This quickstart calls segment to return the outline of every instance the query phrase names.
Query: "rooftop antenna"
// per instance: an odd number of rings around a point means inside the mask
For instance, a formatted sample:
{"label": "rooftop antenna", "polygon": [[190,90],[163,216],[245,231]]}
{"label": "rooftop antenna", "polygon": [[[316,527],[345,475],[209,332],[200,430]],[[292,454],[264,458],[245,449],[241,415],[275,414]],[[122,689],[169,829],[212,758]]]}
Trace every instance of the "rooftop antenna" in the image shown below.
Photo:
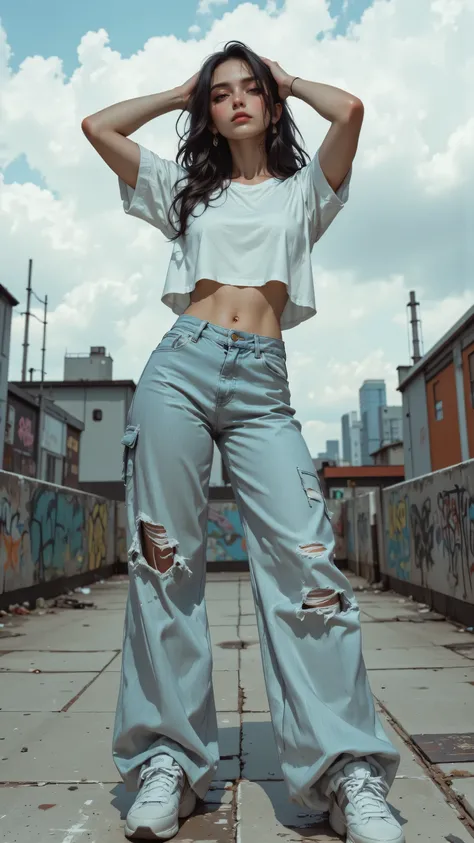
{"label": "rooftop antenna", "polygon": [[413,364],[416,364],[422,358],[421,350],[421,346],[419,334],[419,326],[421,329],[421,322],[418,317],[417,312],[417,307],[419,307],[419,302],[416,301],[416,296],[415,291],[410,291],[409,295],[410,299],[407,306],[410,311],[410,321],[411,327],[413,352],[412,357]]}

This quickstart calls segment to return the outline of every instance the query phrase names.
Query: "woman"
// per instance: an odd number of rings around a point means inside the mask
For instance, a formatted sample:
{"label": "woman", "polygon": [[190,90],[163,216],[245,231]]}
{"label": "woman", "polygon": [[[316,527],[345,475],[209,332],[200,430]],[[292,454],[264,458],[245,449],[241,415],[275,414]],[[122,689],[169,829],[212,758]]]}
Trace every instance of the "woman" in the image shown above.
{"label": "woman", "polygon": [[[231,480],[246,536],[266,685],[282,771],[293,801],[317,810],[329,810],[332,827],[353,843],[402,843],[405,836],[384,801],[400,760],[377,719],[362,657],[359,613],[350,584],[333,563],[334,540],[328,513],[309,452],[291,406],[282,332],[315,315],[310,251],[345,203],[363,115],[362,102],[342,90],[288,75],[277,63],[260,57],[238,41],[207,59],[200,72],[179,88],[113,105],[83,120],[83,132],[118,177],[125,212],[153,224],[174,243],[162,299],[179,317],[151,355],[137,387],[123,440],[129,539],[129,591],[125,621],[122,672],[114,735],[114,760],[128,788],[140,790],[126,820],[125,833],[131,838],[168,839],[178,832],[178,819],[193,812],[197,797],[204,798],[218,766],[217,724],[212,685],[211,646],[204,599],[208,489],[214,441],[218,445]],[[190,124],[175,162],[165,160],[126,137],[148,121],[174,109],[190,111]],[[310,162],[296,140],[296,129],[286,101],[291,94],[304,100],[332,124],[318,152]]]}

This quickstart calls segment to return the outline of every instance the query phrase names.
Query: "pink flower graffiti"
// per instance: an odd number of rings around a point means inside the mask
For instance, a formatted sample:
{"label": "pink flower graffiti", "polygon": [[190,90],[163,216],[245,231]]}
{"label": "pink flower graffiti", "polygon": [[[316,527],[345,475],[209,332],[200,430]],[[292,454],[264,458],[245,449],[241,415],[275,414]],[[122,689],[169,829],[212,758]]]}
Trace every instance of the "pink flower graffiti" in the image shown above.
{"label": "pink flower graffiti", "polygon": [[18,436],[20,440],[23,444],[25,448],[30,449],[34,442],[34,435],[31,428],[31,419],[21,417],[19,421],[18,428]]}

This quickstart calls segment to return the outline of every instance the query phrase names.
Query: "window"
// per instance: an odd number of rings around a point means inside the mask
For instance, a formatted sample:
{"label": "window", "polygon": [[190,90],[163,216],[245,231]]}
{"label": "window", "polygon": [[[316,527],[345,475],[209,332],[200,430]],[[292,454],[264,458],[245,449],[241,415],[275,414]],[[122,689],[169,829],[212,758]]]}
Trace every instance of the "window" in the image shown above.
{"label": "window", "polygon": [[439,395],[439,381],[436,381],[433,386],[433,392],[435,415],[436,421],[443,420],[443,404],[442,400]]}
{"label": "window", "polygon": [[468,366],[470,389],[471,407],[474,408],[474,351],[468,357]]}
{"label": "window", "polygon": [[101,409],[94,409],[92,413],[92,417],[94,421],[101,421],[103,416],[102,411]]}
{"label": "window", "polygon": [[47,482],[54,483],[55,481],[55,463],[56,461],[54,456],[48,453],[46,455],[46,476],[45,478]]}

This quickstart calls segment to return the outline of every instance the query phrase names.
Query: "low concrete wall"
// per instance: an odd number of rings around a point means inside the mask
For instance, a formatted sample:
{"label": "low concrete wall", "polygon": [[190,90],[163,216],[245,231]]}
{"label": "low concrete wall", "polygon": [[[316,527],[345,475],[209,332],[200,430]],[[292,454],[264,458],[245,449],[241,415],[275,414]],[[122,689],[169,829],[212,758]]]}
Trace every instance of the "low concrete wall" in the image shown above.
{"label": "low concrete wall", "polygon": [[[402,584],[409,588],[422,589],[425,593],[442,595],[449,600],[474,606],[474,459],[466,462],[392,487],[383,491],[384,550],[381,570],[394,582]],[[472,626],[474,612],[469,608]]]}
{"label": "low concrete wall", "polygon": [[247,546],[242,524],[236,503],[232,500],[215,501],[209,503],[208,515],[207,560],[208,564],[213,565],[226,562],[248,564]]}
{"label": "low concrete wall", "polygon": [[344,501],[342,505],[342,510],[341,522],[344,526],[347,552],[346,557],[349,569],[372,582],[378,578],[378,552],[376,522],[376,506],[377,494],[372,491],[365,495],[359,495]]}
{"label": "low concrete wall", "polygon": [[103,569],[115,563],[115,502],[68,488],[34,480],[0,470],[0,596],[64,578],[69,578]]}
{"label": "low concrete wall", "polygon": [[334,533],[335,543],[335,560],[338,562],[347,560],[347,549],[345,521],[344,501],[337,499],[330,499],[328,502],[328,507],[331,514],[331,521]]}
{"label": "low concrete wall", "polygon": [[[221,566],[227,568],[244,569],[248,568],[248,560],[246,542],[242,524],[235,500],[230,499],[214,500],[209,501],[207,531],[207,562],[211,569],[217,570]],[[122,570],[126,570],[127,558],[125,504],[121,502],[116,502],[116,557],[118,562],[122,563]]]}

